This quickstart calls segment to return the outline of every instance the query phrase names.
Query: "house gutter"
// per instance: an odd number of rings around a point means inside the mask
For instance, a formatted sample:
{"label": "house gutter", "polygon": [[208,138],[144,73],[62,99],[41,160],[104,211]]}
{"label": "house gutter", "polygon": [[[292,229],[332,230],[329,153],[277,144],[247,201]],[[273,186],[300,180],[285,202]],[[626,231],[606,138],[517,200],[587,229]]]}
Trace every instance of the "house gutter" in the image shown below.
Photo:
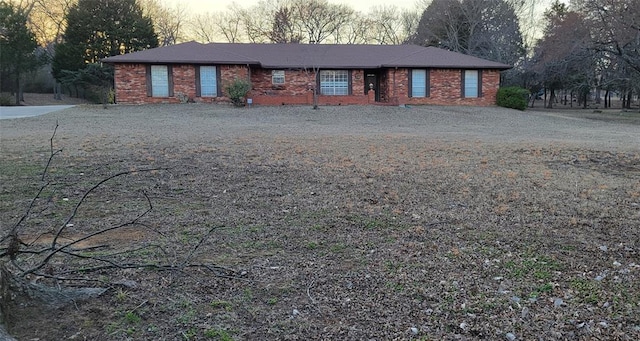
{"label": "house gutter", "polygon": [[394,101],[397,102],[393,104],[399,104],[399,102],[397,94],[396,76],[396,72],[398,68],[399,67],[395,67],[393,71],[393,87]]}

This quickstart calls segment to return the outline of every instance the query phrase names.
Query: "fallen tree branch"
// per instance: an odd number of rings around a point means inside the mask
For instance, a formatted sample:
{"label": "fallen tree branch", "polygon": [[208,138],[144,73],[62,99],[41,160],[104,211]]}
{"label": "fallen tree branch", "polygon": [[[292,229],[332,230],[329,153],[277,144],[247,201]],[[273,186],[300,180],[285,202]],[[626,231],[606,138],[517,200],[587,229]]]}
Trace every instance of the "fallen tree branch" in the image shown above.
{"label": "fallen tree branch", "polygon": [[195,253],[199,248],[210,236],[215,230],[225,226],[214,226],[216,227],[212,227],[203,237],[202,236],[198,243],[195,247],[191,249],[191,251],[187,257],[185,259],[182,265],[184,266],[190,262],[193,257]]}
{"label": "fallen tree branch", "polygon": [[[6,292],[13,290],[27,292],[30,296],[62,304],[83,297],[100,295],[106,288],[91,288],[69,289],[70,286],[83,286],[90,281],[113,285],[110,281],[89,275],[100,271],[134,269],[158,271],[176,271],[185,274],[187,269],[199,268],[209,271],[218,277],[246,281],[250,281],[243,277],[247,272],[239,273],[233,269],[213,264],[193,263],[196,254],[220,226],[211,227],[187,253],[181,253],[177,248],[165,249],[161,244],[152,244],[120,251],[110,250],[109,243],[79,247],[79,244],[108,233],[133,226],[143,227],[154,231],[163,236],[161,232],[151,228],[143,220],[154,208],[153,202],[146,191],[142,190],[146,208],[128,220],[70,239],[65,234],[90,196],[100,188],[117,178],[140,173],[168,170],[170,168],[159,167],[122,171],[103,178],[86,190],[61,224],[54,231],[42,232],[27,243],[20,240],[20,229],[34,213],[38,201],[51,182],[42,183],[34,197],[30,201],[25,212],[12,227],[0,240],[0,288],[4,298],[0,302],[0,317],[8,315],[5,304]],[[47,179],[54,158],[61,153],[63,149],[54,149],[54,140],[58,127],[57,122],[50,140],[50,154],[41,177],[43,182]],[[154,248],[158,250],[156,261],[139,261],[135,253]],[[38,242],[45,234],[52,234],[52,239],[44,244]],[[39,279],[47,280],[50,286],[34,283]],[[93,254],[87,252],[98,249],[105,249]],[[0,324],[0,340],[3,331]],[[171,252],[174,259],[169,262]],[[37,214],[45,212],[45,208]]]}
{"label": "fallen tree branch", "polygon": [[[71,246],[87,240],[91,238],[105,233],[111,231],[134,225],[138,225],[137,221],[151,211],[152,207],[151,203],[148,197],[145,192],[145,196],[149,204],[149,208],[132,220],[118,225],[107,228],[101,230],[84,236],[85,237],[78,238],[72,241],[58,247],[56,247],[56,241],[59,237],[63,229],[59,230],[53,240],[49,254],[36,266],[24,272],[23,275],[27,275],[35,272],[39,270],[48,264],[51,259],[58,253]],[[66,220],[69,222],[71,220]]]}
{"label": "fallen tree branch", "polygon": [[[34,206],[36,201],[40,198],[40,196],[44,190],[49,184],[48,182],[40,187],[38,191],[35,196],[31,199],[30,203],[26,211],[20,218],[17,223],[13,225],[12,229],[0,240],[0,243],[5,243],[9,238],[18,239],[17,232],[19,227],[27,218],[30,214]],[[0,258],[5,256],[8,254],[0,254]]]}
{"label": "fallen tree branch", "polygon": [[42,174],[41,181],[45,181],[45,178],[48,173],[48,170],[51,163],[53,159],[58,153],[62,152],[62,149],[59,149],[54,152],[54,146],[53,141],[57,131],[59,125],[57,119],[56,121],[56,125],[55,125],[53,133],[50,139],[50,154],[47,162]]}
{"label": "fallen tree branch", "polygon": [[[148,172],[162,170],[167,170],[167,168],[152,168],[148,169],[134,170],[120,172],[110,176],[102,180],[96,184],[86,191],[78,202],[73,209],[71,214],[60,227],[57,232],[52,241],[51,246],[52,249],[56,249],[57,240],[65,229],[68,227],[71,222],[76,216],[80,207],[85,201],[90,194],[97,189],[103,184],[109,181],[121,176],[128,175],[140,172]],[[151,202],[145,192],[143,192],[150,206],[150,208],[133,220],[131,223],[134,223],[148,213],[152,208]],[[71,243],[74,244],[81,241],[81,240]]]}

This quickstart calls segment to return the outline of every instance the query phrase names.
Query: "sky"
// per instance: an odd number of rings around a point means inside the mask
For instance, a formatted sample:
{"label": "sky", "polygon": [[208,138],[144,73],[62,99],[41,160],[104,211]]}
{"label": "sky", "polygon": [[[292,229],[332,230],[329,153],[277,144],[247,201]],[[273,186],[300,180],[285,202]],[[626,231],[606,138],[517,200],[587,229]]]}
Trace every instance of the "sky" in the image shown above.
{"label": "sky", "polygon": [[[232,1],[230,0],[161,0],[172,7],[176,4],[187,7],[190,12],[216,12],[225,10]],[[391,1],[387,0],[329,0],[329,2],[349,5],[349,6],[358,11],[367,12],[372,6],[380,6],[392,4],[401,9],[412,9],[416,8],[416,0],[395,0]],[[239,0],[235,1],[243,7],[249,7],[258,3],[258,0]]]}

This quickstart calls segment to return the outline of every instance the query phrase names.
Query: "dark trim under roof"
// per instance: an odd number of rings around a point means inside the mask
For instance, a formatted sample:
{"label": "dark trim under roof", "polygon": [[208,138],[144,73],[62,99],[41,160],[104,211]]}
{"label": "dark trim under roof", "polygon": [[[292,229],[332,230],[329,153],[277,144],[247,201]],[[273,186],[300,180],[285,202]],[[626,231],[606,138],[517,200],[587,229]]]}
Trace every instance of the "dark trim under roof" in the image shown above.
{"label": "dark trim under roof", "polygon": [[115,64],[120,63],[196,64],[217,64],[258,65],[267,69],[290,68],[313,68],[372,69],[389,67],[436,68],[494,69],[505,70],[512,66],[433,47],[424,47],[413,45],[299,44],[212,43],[205,44],[190,42],[105,58],[102,62]]}

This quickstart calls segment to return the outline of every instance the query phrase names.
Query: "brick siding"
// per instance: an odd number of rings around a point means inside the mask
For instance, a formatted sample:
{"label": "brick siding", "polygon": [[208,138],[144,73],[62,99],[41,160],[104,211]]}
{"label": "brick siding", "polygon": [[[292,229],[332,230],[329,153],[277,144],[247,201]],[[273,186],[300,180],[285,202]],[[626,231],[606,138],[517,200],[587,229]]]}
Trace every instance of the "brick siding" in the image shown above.
{"label": "brick siding", "polygon": [[[116,64],[114,75],[116,80],[115,83],[116,99],[117,103],[126,104],[167,103],[179,103],[181,95],[186,95],[191,101],[198,102],[228,102],[229,100],[223,93],[223,97],[196,97],[196,83],[195,66],[183,64],[172,65],[173,87],[174,97],[152,97],[147,95],[146,64]],[[248,77],[248,70],[245,66],[223,65],[219,66],[221,79],[218,84],[223,88],[230,81],[238,77]]]}
{"label": "brick siding", "polygon": [[173,73],[174,94],[174,98],[176,98],[180,95],[185,95],[192,99],[195,98],[196,93],[195,82],[195,67],[191,65],[174,65],[172,69]]}
{"label": "brick siding", "polygon": [[[461,98],[461,69],[430,69],[430,96],[422,98],[409,97],[409,69],[400,68],[398,69],[387,69],[379,74],[380,104],[396,105],[401,104],[467,105],[484,106],[494,105],[500,79],[500,72],[496,70],[482,70],[482,96],[477,98]],[[285,85],[272,85],[271,69],[249,68],[243,65],[219,65],[219,86],[223,88],[231,81],[237,78],[250,78],[253,87],[248,95],[256,105],[269,105],[313,104],[313,90],[316,86],[315,72],[306,70],[285,70]],[[174,97],[151,97],[147,95],[146,68],[145,64],[115,64],[116,102],[124,104],[162,103],[179,103],[182,96],[186,95],[192,102],[229,102],[223,91],[221,97],[196,97],[196,66],[183,64],[172,65]],[[318,105],[362,105],[375,103],[373,93],[365,95],[364,70],[351,70],[352,95],[344,96],[318,96]]]}
{"label": "brick siding", "polygon": [[409,69],[399,69],[397,70],[388,70],[386,76],[389,95],[389,102],[395,104],[407,104],[456,105],[481,106],[495,105],[496,100],[496,96],[500,81],[500,72],[497,70],[482,70],[482,96],[475,98],[463,98],[461,95],[461,69],[430,69],[430,93],[428,97],[409,97],[409,89],[411,85],[409,82]]}
{"label": "brick siding", "polygon": [[[313,91],[316,87],[316,77],[314,70],[285,70],[285,84],[281,85],[276,85],[272,84],[271,69],[252,69],[251,74],[252,90],[249,95],[254,104],[267,105],[313,104]],[[330,96],[318,95],[318,105],[344,105],[367,104],[370,102],[369,98],[364,92],[363,70],[352,70],[351,74],[352,80],[352,95],[344,96]]]}
{"label": "brick siding", "polygon": [[150,103],[149,98],[147,98],[146,77],[146,69],[144,64],[116,64],[114,72],[115,83],[116,101],[119,103],[135,104]]}

